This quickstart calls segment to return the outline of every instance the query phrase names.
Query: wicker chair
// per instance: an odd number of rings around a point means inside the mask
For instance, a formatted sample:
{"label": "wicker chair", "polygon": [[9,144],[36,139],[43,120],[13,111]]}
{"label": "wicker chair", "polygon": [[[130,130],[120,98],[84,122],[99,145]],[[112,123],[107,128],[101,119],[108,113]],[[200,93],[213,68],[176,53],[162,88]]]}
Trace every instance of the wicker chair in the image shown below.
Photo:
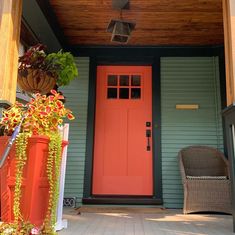
{"label": "wicker chair", "polygon": [[218,212],[231,213],[231,183],[228,165],[228,161],[220,151],[216,149],[211,147],[199,146],[191,146],[181,150],[179,153],[179,162],[182,178],[184,190],[184,206],[183,210],[184,214],[195,212]]}

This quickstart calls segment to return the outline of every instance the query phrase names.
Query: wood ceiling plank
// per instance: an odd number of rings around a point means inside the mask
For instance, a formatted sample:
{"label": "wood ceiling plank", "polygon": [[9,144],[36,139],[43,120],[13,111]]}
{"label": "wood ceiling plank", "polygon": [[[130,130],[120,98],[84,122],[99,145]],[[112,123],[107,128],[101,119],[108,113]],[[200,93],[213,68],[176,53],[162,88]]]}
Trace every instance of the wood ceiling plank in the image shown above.
{"label": "wood ceiling plank", "polygon": [[[223,43],[223,27],[222,4],[222,0],[150,0],[146,1],[140,0],[130,0],[131,9],[127,11],[123,11],[123,19],[136,22],[136,29],[132,35],[133,39],[129,44],[141,44],[145,45],[154,44],[170,44],[174,45],[183,43],[188,44],[200,45],[204,44],[207,45],[211,43],[216,44]],[[106,31],[107,26],[112,18],[118,19],[121,14],[117,11],[112,9],[112,0],[50,0],[50,3],[70,44],[104,44],[104,41],[109,44],[110,35]]]}
{"label": "wood ceiling plank", "polygon": [[[203,11],[211,12],[215,11],[216,13],[220,8],[222,11],[222,4],[220,0],[183,0],[179,1],[171,0],[150,0],[146,1],[140,0],[130,0],[130,6],[131,10],[149,11],[169,12],[174,11]],[[111,0],[109,1],[101,1],[97,0],[87,1],[88,0],[81,1],[67,0],[65,5],[63,0],[49,0],[52,6],[57,9],[65,7],[76,7],[76,9],[85,10],[97,10],[104,9],[108,10],[112,9],[112,4]]]}
{"label": "wood ceiling plank", "polygon": [[[151,31],[160,30],[187,30],[192,28],[196,30],[213,30],[213,32],[219,30],[221,31],[223,27],[223,23],[211,24],[190,23],[183,24],[179,23],[162,23],[160,24],[155,26],[151,26],[143,24],[140,24],[136,26],[136,29],[141,30]],[[80,24],[75,28],[74,29],[73,25],[65,25],[67,26],[63,28],[64,32],[65,30],[68,34],[70,30],[93,30],[98,31],[98,30],[102,31],[106,30],[107,26],[106,28],[107,25],[103,25],[103,27],[97,24],[97,25],[92,24],[86,25],[88,24]]]}
{"label": "wood ceiling plank", "polygon": [[[193,29],[189,30],[161,30],[149,31],[149,34],[151,34],[158,37],[163,35],[164,37],[168,37],[173,35],[177,35],[178,37],[193,36],[208,36],[213,35],[214,31],[215,30],[196,30]],[[102,30],[69,30],[68,34],[70,38],[71,37],[75,36],[77,37],[82,36],[86,36],[93,35],[97,37],[98,36],[111,35],[110,33],[101,31]],[[134,36],[141,37],[146,37],[146,30],[142,30],[138,29],[138,30],[133,31],[132,35]],[[223,33],[223,29],[222,31],[219,33]]]}
{"label": "wood ceiling plank", "polygon": [[[150,39],[142,38],[134,39],[132,38],[128,44],[131,45],[138,45],[136,46],[148,45],[152,46],[156,45],[160,46],[161,45],[167,46],[174,45],[195,45],[195,41],[197,41],[197,45],[208,45],[217,44],[217,43],[221,44],[223,43],[223,39],[211,38],[193,37],[195,38],[185,38],[187,39],[181,38],[170,37],[168,38],[164,38]],[[91,37],[71,37],[70,40],[71,45],[87,45],[87,41],[89,41],[89,45],[108,45],[106,44],[115,45],[121,45],[119,44],[110,42],[110,38],[104,37],[97,37],[94,41],[94,37],[90,36]]]}
{"label": "wood ceiling plank", "polygon": [[[162,13],[154,12],[156,13],[151,13],[144,15],[140,13],[125,15],[122,17],[126,20],[135,21],[139,23],[144,22],[149,25],[155,24],[168,23],[198,23],[202,24],[207,23],[223,23],[222,17],[222,13],[196,13],[192,12],[186,13],[177,13],[173,12],[169,15]],[[107,12],[103,12],[99,13],[87,13],[89,14],[82,13],[78,13],[75,18],[74,16],[67,17],[67,15],[60,15],[60,22],[62,26],[68,24],[76,26],[75,24],[88,23],[88,24],[93,23],[97,23],[101,24],[107,22],[108,22],[112,19],[118,19],[120,15],[114,14],[110,14]],[[67,13],[71,15],[70,11]]]}
{"label": "wood ceiling plank", "polygon": [[49,0],[36,0],[37,3],[41,9],[49,24],[54,33],[54,34],[57,38],[60,44],[64,49],[68,48],[67,39],[66,34],[65,36],[60,26],[62,25],[59,21],[59,15],[57,18],[56,12],[55,14],[54,10],[50,4]]}

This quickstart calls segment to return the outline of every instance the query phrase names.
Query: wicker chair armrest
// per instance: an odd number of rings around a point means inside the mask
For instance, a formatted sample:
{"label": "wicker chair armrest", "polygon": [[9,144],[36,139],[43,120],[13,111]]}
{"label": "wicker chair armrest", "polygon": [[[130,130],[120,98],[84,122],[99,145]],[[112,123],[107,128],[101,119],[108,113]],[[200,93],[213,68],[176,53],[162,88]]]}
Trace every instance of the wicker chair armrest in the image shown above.
{"label": "wicker chair armrest", "polygon": [[222,159],[225,164],[226,168],[226,175],[230,180],[231,178],[231,177],[229,165],[228,160],[223,153],[218,150],[217,153],[218,154],[219,154],[221,159]]}
{"label": "wicker chair armrest", "polygon": [[228,161],[222,153],[222,156],[221,156],[226,165],[227,175],[230,180],[231,178],[231,177],[229,165]]}
{"label": "wicker chair armrest", "polygon": [[182,155],[181,150],[178,154],[179,162],[179,166],[182,179],[183,185],[186,181],[186,175],[184,166],[182,158]]}

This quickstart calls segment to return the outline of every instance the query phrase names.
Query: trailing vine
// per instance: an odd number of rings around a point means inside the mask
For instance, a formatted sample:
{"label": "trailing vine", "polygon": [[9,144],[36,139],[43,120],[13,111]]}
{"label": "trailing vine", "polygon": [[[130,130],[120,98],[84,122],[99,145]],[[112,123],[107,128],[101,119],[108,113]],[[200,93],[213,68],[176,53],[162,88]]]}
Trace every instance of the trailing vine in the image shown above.
{"label": "trailing vine", "polygon": [[21,217],[20,206],[21,192],[22,182],[23,170],[27,160],[27,155],[26,151],[27,147],[28,139],[30,135],[29,133],[20,133],[17,138],[16,141],[16,173],[15,178],[16,178],[14,194],[14,202],[13,206],[14,222],[16,224],[18,224],[18,222],[23,220],[22,215]]}
{"label": "trailing vine", "polygon": [[57,202],[59,195],[59,178],[60,172],[61,158],[62,144],[62,140],[60,134],[57,132],[53,133],[48,134],[50,138],[49,149],[49,153],[47,161],[47,173],[49,185],[49,195],[48,208],[44,224],[44,227],[43,232],[45,232],[45,234],[57,234],[54,232],[54,228],[56,221]]}

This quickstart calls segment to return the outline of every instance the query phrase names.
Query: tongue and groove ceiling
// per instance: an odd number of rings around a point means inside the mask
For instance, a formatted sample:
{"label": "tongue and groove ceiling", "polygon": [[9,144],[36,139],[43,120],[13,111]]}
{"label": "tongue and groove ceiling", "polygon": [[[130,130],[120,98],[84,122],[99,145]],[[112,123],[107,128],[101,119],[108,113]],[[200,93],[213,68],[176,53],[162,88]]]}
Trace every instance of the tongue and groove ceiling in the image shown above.
{"label": "tongue and groove ceiling", "polygon": [[[210,45],[223,44],[223,27],[222,0],[130,0],[130,10],[123,10],[122,15],[124,19],[136,22],[136,28],[133,33],[128,45],[139,46],[167,45]],[[71,45],[117,45],[114,43],[110,42],[111,34],[105,31],[111,19],[119,19],[120,12],[112,9],[112,0],[49,0],[50,4],[55,14],[67,41]]]}

